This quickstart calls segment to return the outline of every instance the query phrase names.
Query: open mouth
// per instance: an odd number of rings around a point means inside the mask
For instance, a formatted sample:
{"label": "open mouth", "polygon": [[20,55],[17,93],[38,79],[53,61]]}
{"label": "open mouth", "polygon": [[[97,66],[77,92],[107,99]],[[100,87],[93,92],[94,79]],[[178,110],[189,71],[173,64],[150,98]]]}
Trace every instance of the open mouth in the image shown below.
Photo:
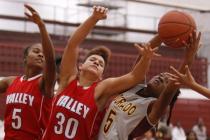
{"label": "open mouth", "polygon": [[98,70],[98,67],[94,65],[92,65],[90,66],[96,70]]}

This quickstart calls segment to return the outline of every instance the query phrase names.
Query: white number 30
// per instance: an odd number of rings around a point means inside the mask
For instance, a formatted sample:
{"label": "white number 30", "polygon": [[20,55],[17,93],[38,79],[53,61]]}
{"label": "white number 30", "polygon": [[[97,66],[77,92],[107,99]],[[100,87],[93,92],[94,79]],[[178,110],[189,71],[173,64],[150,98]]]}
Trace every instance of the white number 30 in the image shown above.
{"label": "white number 30", "polygon": [[62,114],[64,113],[58,113],[57,112],[56,117],[58,120],[57,124],[58,125],[54,126],[54,132],[57,134],[62,134],[64,132],[65,137],[68,137],[66,138],[71,139],[75,137],[77,130],[78,124],[79,124],[78,120],[77,120],[73,118],[69,118],[67,121],[67,124],[65,129],[63,126],[64,122],[65,124],[66,119],[64,115]]}

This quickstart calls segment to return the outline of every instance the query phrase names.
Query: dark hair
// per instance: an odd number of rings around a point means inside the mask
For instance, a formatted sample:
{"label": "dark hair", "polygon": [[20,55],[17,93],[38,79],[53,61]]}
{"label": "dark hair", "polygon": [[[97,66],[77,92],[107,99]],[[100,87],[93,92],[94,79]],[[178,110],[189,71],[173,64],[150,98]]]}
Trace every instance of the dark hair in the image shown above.
{"label": "dark hair", "polygon": [[101,56],[104,60],[105,61],[105,65],[106,67],[109,61],[110,55],[111,57],[111,53],[110,49],[109,49],[106,47],[102,46],[98,46],[98,47],[92,49],[86,54],[88,55],[86,55],[84,60],[86,60],[89,56],[93,55],[97,55]]}
{"label": "dark hair", "polygon": [[179,93],[181,93],[179,89],[177,89],[175,94],[170,104],[169,103],[170,107],[170,110],[167,122],[167,125],[169,125],[172,113],[172,111],[177,100],[179,95],[181,94]]}
{"label": "dark hair", "polygon": [[56,68],[57,73],[60,73],[60,66],[62,58],[63,57],[58,56],[58,58],[57,56],[55,60]]}
{"label": "dark hair", "polygon": [[55,62],[57,67],[58,66],[61,64],[62,57],[58,56],[58,58],[57,56]]}
{"label": "dark hair", "polygon": [[31,46],[32,45],[28,46],[23,50],[23,55],[24,59],[28,56],[29,48],[30,50]]}
{"label": "dark hair", "polygon": [[187,137],[186,140],[190,140],[189,137],[191,133],[195,136],[195,140],[198,140],[197,137],[196,133],[192,130],[190,130],[190,131],[186,133]]}

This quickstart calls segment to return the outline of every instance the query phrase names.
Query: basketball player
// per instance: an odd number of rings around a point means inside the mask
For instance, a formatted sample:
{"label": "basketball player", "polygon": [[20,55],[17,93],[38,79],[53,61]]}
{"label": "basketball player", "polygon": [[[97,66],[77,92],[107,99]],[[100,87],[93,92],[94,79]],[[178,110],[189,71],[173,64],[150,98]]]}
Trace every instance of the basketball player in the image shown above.
{"label": "basketball player", "polygon": [[29,11],[24,14],[38,26],[40,31],[42,40],[42,44],[34,44],[26,48],[24,52],[24,76],[13,76],[7,77],[0,81],[0,93],[5,93],[6,97],[6,109],[4,121],[5,121],[5,136],[4,140],[39,140],[42,135],[42,131],[45,129],[48,118],[49,113],[51,104],[51,99],[53,92],[55,77],[54,53],[54,49],[52,43],[48,34],[45,27],[44,23],[37,12],[29,5],[25,5],[25,9]]}
{"label": "basketball player", "polygon": [[110,53],[108,49],[104,47],[99,47],[95,48],[88,53],[85,59],[84,63],[79,66],[79,72],[77,68],[78,47],[85,38],[90,31],[98,21],[106,18],[107,9],[103,7],[98,6],[93,8],[93,14],[82,24],[79,27],[74,33],[68,42],[67,46],[65,49],[64,54],[62,58],[60,70],[60,80],[59,87],[53,107],[49,123],[43,137],[43,140],[58,140],[62,139],[83,140],[90,140],[94,139],[98,131],[99,125],[101,120],[100,116],[108,99],[112,96],[129,88],[135,85],[140,81],[142,81],[147,70],[150,64],[151,59],[153,55],[157,55],[154,51],[157,49],[151,49],[148,44],[145,48],[137,47],[142,53],[142,59],[138,62],[136,66],[132,71],[127,74],[117,78],[109,78],[105,80],[101,81],[104,70],[107,66],[108,60]]}
{"label": "basketball player", "polygon": [[[108,109],[101,125],[99,133],[98,140],[131,140],[134,138],[142,135],[151,128],[155,126],[170,104],[170,111],[169,118],[171,113],[171,110],[174,104],[179,93],[178,87],[172,83],[174,82],[168,79],[168,75],[166,73],[162,73],[153,77],[145,86],[141,85],[137,85],[137,86],[123,93],[115,98],[111,103]],[[185,58],[180,68],[181,73],[183,71],[186,64],[191,65],[191,64],[199,46],[200,34],[196,37],[196,33],[193,33],[193,37],[191,37],[190,47],[186,49],[185,54]]]}
{"label": "basketball player", "polygon": [[176,85],[179,85],[180,87],[181,84],[186,86],[196,91],[202,95],[208,98],[210,98],[210,90],[205,87],[204,87],[196,82],[193,77],[190,71],[188,66],[186,64],[185,69],[186,69],[185,74],[183,74],[179,72],[173,67],[170,68],[174,71],[175,74],[171,74],[172,77],[170,79],[174,81]]}

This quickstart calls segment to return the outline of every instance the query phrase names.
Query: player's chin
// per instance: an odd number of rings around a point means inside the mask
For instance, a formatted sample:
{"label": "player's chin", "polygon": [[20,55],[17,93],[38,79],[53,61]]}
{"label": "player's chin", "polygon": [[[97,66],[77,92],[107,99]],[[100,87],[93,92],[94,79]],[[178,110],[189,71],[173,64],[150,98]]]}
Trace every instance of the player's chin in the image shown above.
{"label": "player's chin", "polygon": [[147,90],[149,93],[148,92],[149,96],[157,98],[156,91],[157,93],[155,86],[153,84],[149,83],[147,85]]}
{"label": "player's chin", "polygon": [[97,71],[99,70],[93,69],[88,69],[89,74],[93,76],[91,77],[95,77],[93,78],[98,79],[100,76],[99,72]]}
{"label": "player's chin", "polygon": [[36,67],[38,69],[42,70],[44,66],[44,64],[42,63],[37,63],[33,66]]}

